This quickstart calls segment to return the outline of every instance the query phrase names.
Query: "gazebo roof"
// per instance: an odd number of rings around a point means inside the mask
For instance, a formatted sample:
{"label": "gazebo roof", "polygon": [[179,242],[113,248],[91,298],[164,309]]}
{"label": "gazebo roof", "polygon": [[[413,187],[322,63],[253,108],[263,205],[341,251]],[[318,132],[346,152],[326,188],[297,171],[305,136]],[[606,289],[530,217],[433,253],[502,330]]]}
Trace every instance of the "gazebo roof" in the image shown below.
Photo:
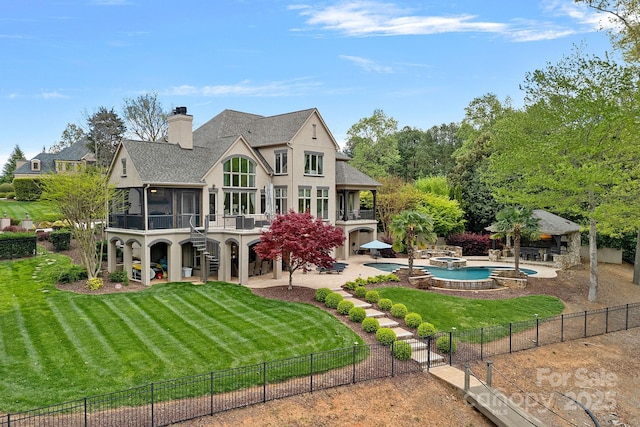
{"label": "gazebo roof", "polygon": [[[539,219],[539,230],[540,234],[559,235],[565,235],[580,231],[581,226],[569,220],[544,210],[540,209],[536,209],[532,211],[532,217]],[[485,228],[491,232],[495,232],[495,229],[491,226]]]}

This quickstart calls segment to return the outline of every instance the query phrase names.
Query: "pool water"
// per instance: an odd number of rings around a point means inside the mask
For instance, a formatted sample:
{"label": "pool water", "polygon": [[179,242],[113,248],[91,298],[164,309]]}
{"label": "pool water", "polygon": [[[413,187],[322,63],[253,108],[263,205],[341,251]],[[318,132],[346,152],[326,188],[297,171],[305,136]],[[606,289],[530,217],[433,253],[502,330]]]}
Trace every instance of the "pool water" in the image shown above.
{"label": "pool water", "polygon": [[[429,272],[435,277],[444,279],[463,280],[478,280],[487,279],[493,270],[498,269],[511,269],[511,267],[493,266],[464,267],[452,269],[430,266],[414,266],[414,269],[423,269]],[[403,264],[393,263],[366,263],[365,266],[373,267],[386,272],[392,272],[401,267],[407,267]],[[520,268],[521,271],[529,275],[536,274],[538,271],[524,268]]]}

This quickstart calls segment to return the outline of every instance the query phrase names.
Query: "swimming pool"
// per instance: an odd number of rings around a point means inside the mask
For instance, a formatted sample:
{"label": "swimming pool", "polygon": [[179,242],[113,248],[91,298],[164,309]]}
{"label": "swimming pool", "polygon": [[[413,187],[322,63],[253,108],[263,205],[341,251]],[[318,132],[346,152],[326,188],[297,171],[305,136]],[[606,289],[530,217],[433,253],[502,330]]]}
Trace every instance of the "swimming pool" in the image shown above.
{"label": "swimming pool", "polygon": [[[414,266],[415,269],[422,269],[427,271],[437,278],[456,280],[481,280],[489,278],[492,271],[498,269],[512,269],[512,267],[494,266],[460,267],[460,268],[450,269],[432,266]],[[406,267],[406,264],[392,263],[367,263],[363,265],[376,268],[386,272],[392,272],[401,267]],[[522,268],[519,270],[529,275],[536,274],[537,271],[530,269]]]}

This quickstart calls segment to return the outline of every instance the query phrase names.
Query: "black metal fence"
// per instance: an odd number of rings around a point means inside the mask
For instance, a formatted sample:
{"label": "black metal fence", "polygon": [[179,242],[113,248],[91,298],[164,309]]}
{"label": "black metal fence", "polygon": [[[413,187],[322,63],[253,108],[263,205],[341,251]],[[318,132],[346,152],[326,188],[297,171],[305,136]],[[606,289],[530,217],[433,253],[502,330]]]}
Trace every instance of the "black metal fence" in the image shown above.
{"label": "black metal fence", "polygon": [[[462,331],[439,332],[435,338],[424,340],[422,349],[415,352],[419,360],[399,361],[392,356],[392,348],[379,345],[361,345],[236,368],[153,383],[139,387],[26,411],[0,415],[0,427],[51,426],[79,427],[92,426],[163,426],[254,404],[343,385],[419,371],[444,364],[459,365],[497,355],[515,352],[549,344],[640,327],[640,303],[636,303],[600,309]],[[440,337],[449,338],[447,346],[437,345]]]}

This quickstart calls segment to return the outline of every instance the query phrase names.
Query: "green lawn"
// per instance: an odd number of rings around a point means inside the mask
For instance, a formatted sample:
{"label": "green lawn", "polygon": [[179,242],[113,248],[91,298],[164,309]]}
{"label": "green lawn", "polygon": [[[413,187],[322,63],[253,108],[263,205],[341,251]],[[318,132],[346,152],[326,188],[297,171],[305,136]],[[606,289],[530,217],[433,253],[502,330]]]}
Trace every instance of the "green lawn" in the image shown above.
{"label": "green lawn", "polygon": [[417,312],[422,316],[423,321],[430,322],[440,331],[449,331],[453,327],[462,330],[505,324],[518,321],[535,319],[535,314],[542,318],[560,314],[564,309],[564,305],[561,300],[555,297],[543,295],[529,296],[498,300],[490,300],[470,299],[399,287],[378,288],[381,298],[389,298],[395,303],[404,303],[410,312]]}
{"label": "green lawn", "polygon": [[182,283],[158,285],[137,293],[101,295],[82,295],[57,290],[53,284],[58,268],[70,265],[69,258],[55,254],[46,254],[31,259],[0,263],[0,412],[17,411],[118,390],[155,381],[339,348],[348,347],[362,340],[333,316],[311,305],[289,303],[256,297],[245,287],[223,283],[211,283],[200,286]]}
{"label": "green lawn", "polygon": [[7,216],[14,219],[21,220],[25,218],[25,213],[28,212],[30,217],[36,222],[45,221],[54,221],[61,218],[54,208],[47,204],[39,201],[33,202],[18,201],[12,200],[0,199],[0,215],[4,215],[4,212],[7,212]]}

